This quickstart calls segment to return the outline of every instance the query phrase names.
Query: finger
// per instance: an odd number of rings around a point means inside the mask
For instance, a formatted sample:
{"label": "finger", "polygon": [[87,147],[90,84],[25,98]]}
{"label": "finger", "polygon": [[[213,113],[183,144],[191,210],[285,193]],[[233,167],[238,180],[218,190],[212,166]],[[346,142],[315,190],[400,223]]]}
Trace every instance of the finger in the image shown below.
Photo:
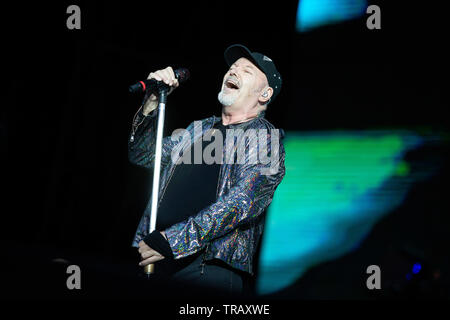
{"label": "finger", "polygon": [[160,70],[160,72],[162,76],[163,81],[168,85],[170,85],[171,81],[172,81],[172,77],[169,70],[166,68],[167,69]]}
{"label": "finger", "polygon": [[166,71],[167,69],[170,75],[170,80],[171,78],[170,84],[171,86],[175,86],[175,84],[177,81],[174,71],[171,66],[170,68],[170,66],[166,68]]}
{"label": "finger", "polygon": [[159,70],[155,73],[156,75],[157,77],[158,75],[158,81],[162,81],[166,83],[167,83],[168,80],[166,74],[162,71],[164,70]]}
{"label": "finger", "polygon": [[158,72],[152,72],[151,74],[150,72],[148,79],[154,79],[158,81],[161,81],[162,80],[160,74],[159,76]]}
{"label": "finger", "polygon": [[146,266],[146,265],[154,263],[164,259],[164,257],[160,255],[158,256],[153,256],[140,262],[139,265],[140,266]]}
{"label": "finger", "polygon": [[142,241],[140,242],[139,243],[138,251],[140,249],[143,249],[147,244],[145,242]]}
{"label": "finger", "polygon": [[138,252],[142,254],[143,253],[147,251],[153,250],[152,248],[146,245],[144,246],[139,248],[138,251]]}
{"label": "finger", "polygon": [[144,251],[152,250],[152,248],[150,248],[147,244],[143,243],[144,244],[140,244],[138,250],[139,253],[146,252]]}
{"label": "finger", "polygon": [[146,259],[152,256],[156,255],[160,255],[157,251],[150,249],[152,250],[145,251],[141,253],[141,257],[142,259]]}
{"label": "finger", "polygon": [[169,66],[170,67],[165,68],[167,69],[164,69],[168,71],[170,75],[172,80],[175,79],[175,74],[173,68]]}

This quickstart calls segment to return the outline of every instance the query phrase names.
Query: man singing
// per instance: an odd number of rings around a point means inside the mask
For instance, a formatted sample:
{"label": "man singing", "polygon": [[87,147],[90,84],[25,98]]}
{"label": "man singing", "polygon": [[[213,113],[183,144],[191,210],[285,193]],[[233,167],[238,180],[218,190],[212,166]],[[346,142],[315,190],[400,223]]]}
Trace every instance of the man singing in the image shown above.
{"label": "man singing", "polygon": [[[271,202],[275,191],[285,174],[284,160],[285,155],[280,132],[263,117],[269,103],[274,101],[281,88],[281,77],[272,60],[261,53],[252,52],[242,45],[232,45],[226,49],[224,56],[229,69],[224,77],[218,99],[222,106],[221,117],[213,116],[190,124],[185,131],[189,143],[180,143],[180,138],[165,137],[163,141],[156,231],[148,234],[151,210],[151,198],[141,219],[132,245],[137,247],[142,259],[140,266],[155,263],[155,273],[167,275],[174,280],[227,293],[242,293],[244,280],[254,275],[255,254],[263,231],[265,210]],[[134,118],[129,143],[129,160],[134,164],[148,168],[153,166],[155,147],[156,125],[158,97],[152,94],[148,96]],[[217,133],[223,137],[223,150],[237,152],[230,157],[218,153],[220,161],[195,161],[195,150],[205,150],[213,137],[217,138]],[[171,87],[171,91],[178,87],[178,82],[171,67],[151,73],[148,78],[162,81]],[[230,141],[239,141],[240,145],[229,145]]]}

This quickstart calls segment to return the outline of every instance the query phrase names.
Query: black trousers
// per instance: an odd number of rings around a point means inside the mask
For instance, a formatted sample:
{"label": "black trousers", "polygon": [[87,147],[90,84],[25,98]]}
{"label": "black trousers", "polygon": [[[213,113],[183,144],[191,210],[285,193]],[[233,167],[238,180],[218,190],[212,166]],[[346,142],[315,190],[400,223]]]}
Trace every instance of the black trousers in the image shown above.
{"label": "black trousers", "polygon": [[180,294],[186,294],[186,291],[193,295],[213,297],[220,296],[228,296],[237,297],[241,296],[244,292],[246,277],[244,273],[232,268],[222,261],[217,259],[209,261],[203,261],[203,256],[201,252],[197,254],[183,259],[172,260],[170,264],[167,262],[155,265],[155,269],[156,273],[162,274],[165,279],[169,282],[171,288],[183,290]]}

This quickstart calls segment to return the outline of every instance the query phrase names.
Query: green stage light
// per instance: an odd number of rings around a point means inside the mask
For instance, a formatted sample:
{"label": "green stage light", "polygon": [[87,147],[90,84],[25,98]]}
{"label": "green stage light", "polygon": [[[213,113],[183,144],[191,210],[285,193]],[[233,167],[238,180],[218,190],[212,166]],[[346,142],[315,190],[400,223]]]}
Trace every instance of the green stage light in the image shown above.
{"label": "green stage light", "polygon": [[284,141],[286,152],[286,176],[276,191],[273,201],[268,210],[265,231],[262,243],[257,291],[261,294],[266,294],[285,288],[296,280],[309,268],[320,263],[334,259],[354,249],[364,238],[379,219],[401,204],[414,179],[408,164],[404,159],[405,153],[420,146],[423,142],[420,136],[408,131],[373,131],[362,133],[355,132],[341,133],[326,132],[315,134],[288,132]]}

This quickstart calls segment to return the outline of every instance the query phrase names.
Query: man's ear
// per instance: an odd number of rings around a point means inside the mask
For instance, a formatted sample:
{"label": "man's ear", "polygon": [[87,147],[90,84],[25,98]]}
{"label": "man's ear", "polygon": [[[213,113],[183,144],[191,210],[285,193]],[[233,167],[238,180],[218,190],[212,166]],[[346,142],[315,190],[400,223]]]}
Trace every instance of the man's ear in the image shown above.
{"label": "man's ear", "polygon": [[271,87],[267,87],[267,88],[263,90],[259,98],[259,102],[263,105],[268,103],[273,94],[273,89]]}

